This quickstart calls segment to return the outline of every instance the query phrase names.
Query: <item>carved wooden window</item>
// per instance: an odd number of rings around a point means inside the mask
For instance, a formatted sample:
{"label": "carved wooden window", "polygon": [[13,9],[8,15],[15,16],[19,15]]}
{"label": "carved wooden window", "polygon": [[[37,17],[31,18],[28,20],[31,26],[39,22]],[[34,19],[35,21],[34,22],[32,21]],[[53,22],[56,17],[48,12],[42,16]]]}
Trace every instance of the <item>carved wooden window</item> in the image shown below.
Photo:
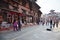
{"label": "carved wooden window", "polygon": [[3,8],[9,8],[9,4],[2,0],[0,0],[0,7]]}

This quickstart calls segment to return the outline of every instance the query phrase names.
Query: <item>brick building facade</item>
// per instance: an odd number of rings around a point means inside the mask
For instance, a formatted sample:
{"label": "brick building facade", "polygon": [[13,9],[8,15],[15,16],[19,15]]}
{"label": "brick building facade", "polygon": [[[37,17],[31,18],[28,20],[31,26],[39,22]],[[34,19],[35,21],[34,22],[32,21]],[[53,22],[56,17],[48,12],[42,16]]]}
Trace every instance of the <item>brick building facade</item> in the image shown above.
{"label": "brick building facade", "polygon": [[[15,18],[15,20],[21,20],[23,24],[24,23],[27,23],[25,24],[30,23],[36,22],[36,20],[39,14],[40,14],[39,18],[40,17],[42,13],[40,12],[42,11],[39,12],[40,7],[36,4],[36,0],[33,1],[33,2],[30,0],[0,0],[0,25],[3,21],[7,21],[5,22],[12,24]],[[35,21],[34,22],[34,20],[35,20]]]}

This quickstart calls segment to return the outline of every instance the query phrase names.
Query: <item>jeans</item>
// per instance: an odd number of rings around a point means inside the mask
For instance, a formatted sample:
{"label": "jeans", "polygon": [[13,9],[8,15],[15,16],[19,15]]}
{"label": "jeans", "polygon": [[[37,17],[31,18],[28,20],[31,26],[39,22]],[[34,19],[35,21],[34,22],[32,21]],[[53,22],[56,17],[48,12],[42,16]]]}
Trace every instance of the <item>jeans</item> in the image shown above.
{"label": "jeans", "polygon": [[50,29],[52,29],[52,24],[50,24]]}

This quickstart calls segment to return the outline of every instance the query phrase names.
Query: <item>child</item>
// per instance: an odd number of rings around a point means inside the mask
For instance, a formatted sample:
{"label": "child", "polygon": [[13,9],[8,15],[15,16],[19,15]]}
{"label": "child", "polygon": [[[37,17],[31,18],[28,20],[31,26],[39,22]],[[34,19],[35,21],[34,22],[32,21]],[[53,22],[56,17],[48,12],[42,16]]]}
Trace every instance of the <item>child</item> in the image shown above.
{"label": "child", "polygon": [[13,25],[14,27],[14,32],[16,28],[17,32],[18,30],[17,25],[17,21],[14,21]]}

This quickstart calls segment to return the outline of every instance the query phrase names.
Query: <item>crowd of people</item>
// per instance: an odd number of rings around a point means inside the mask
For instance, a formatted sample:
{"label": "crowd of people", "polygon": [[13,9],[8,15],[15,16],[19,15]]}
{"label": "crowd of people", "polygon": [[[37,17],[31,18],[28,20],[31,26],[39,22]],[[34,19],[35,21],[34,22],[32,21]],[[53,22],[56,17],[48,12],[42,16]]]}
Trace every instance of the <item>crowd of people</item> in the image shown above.
{"label": "crowd of people", "polygon": [[51,30],[56,27],[58,28],[59,20],[60,19],[53,19],[55,20],[52,19],[50,20],[42,20],[39,22],[43,25],[50,25],[50,28]]}
{"label": "crowd of people", "polygon": [[21,24],[20,20],[16,21],[18,20],[14,20],[13,25],[13,30],[16,31],[20,30],[21,32]]}
{"label": "crowd of people", "polygon": [[56,20],[52,21],[54,20],[50,20],[50,29],[54,28],[56,24],[57,29],[58,28],[59,20],[58,19]]}

